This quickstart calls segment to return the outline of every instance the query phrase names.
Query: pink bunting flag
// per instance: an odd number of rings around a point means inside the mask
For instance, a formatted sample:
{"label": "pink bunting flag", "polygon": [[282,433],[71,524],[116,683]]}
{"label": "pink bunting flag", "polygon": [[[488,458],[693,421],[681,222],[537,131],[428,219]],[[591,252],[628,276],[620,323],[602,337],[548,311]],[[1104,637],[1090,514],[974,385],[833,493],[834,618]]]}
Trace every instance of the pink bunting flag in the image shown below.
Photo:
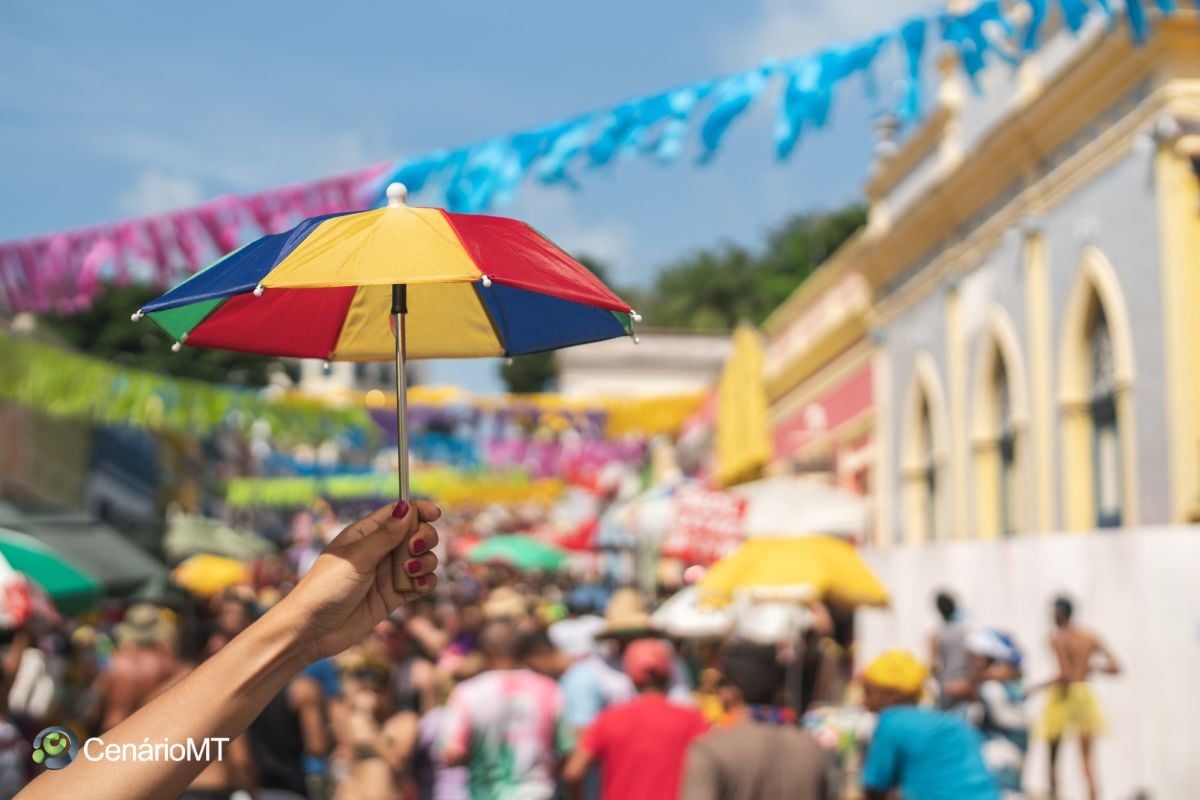
{"label": "pink bunting flag", "polygon": [[[363,208],[370,202],[375,182],[391,165],[380,164],[340,175],[245,196],[225,196],[163,215],[153,215],[14,241],[0,242],[0,306],[7,314],[25,311],[71,313],[88,308],[107,280],[123,285],[134,279],[149,280],[163,289],[177,281],[183,272],[195,273],[210,259],[230,252],[242,244],[245,225],[249,223],[265,234],[283,231],[308,217]],[[137,264],[149,267],[145,272],[133,269]]]}

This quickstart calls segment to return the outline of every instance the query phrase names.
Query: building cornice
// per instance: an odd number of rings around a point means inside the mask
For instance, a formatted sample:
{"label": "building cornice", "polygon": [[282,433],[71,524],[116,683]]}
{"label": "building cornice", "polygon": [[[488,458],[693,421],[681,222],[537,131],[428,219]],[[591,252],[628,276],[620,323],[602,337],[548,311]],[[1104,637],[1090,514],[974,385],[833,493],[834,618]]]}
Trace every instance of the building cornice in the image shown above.
{"label": "building cornice", "polygon": [[[878,298],[872,321],[882,322],[996,246],[998,239],[1028,216],[1054,206],[1128,153],[1136,136],[1164,109],[1190,116],[1200,114],[1200,79],[1200,51],[1195,14],[1182,13],[1156,21],[1156,32],[1143,47],[1136,47],[1121,33],[1106,34],[1085,45],[1035,93],[1028,94],[980,140],[955,168],[938,177],[905,208],[895,210],[897,223],[866,227],[844,245],[773,313],[763,328],[771,337],[779,335],[824,293],[842,273],[857,271],[867,278]],[[947,127],[940,115],[921,130],[898,156],[867,183],[871,195],[898,181],[914,167],[918,153],[928,154],[932,145],[924,139]],[[1102,120],[1105,129],[1096,134],[1089,129]],[[1118,119],[1101,120],[1104,114],[1118,112]]]}

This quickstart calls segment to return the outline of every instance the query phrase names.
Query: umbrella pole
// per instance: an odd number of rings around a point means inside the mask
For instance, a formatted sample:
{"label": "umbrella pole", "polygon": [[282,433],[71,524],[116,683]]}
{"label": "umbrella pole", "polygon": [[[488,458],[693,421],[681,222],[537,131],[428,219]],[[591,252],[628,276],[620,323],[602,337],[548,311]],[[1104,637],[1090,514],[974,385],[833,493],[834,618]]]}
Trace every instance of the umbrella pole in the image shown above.
{"label": "umbrella pole", "polygon": [[401,283],[392,286],[392,313],[395,323],[395,338],[396,394],[397,431],[399,494],[400,499],[404,501],[410,500],[407,400],[406,341],[405,321],[407,312],[407,287]]}

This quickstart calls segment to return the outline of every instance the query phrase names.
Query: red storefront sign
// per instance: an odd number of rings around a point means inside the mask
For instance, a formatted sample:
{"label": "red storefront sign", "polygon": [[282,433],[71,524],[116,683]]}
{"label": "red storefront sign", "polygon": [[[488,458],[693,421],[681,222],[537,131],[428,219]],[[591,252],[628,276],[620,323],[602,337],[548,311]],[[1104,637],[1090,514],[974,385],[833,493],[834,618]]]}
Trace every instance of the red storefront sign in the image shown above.
{"label": "red storefront sign", "polygon": [[744,538],[742,523],[746,509],[746,500],[736,495],[695,485],[684,485],[677,490],[672,498],[671,522],[663,539],[661,549],[663,555],[692,563],[707,565],[734,551]]}
{"label": "red storefront sign", "polygon": [[777,457],[786,457],[800,452],[814,440],[837,429],[872,407],[872,368],[868,362],[816,399],[804,405],[774,428],[773,435],[774,451]]}

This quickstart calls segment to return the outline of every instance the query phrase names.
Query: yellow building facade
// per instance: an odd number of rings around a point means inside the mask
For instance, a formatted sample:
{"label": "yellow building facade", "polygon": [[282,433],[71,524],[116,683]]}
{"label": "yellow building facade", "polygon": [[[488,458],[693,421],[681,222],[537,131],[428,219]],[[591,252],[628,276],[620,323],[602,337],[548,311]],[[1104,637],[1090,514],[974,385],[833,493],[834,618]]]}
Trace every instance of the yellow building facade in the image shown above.
{"label": "yellow building facade", "polygon": [[[935,107],[901,145],[882,151],[867,182],[870,221],[768,320],[765,373],[776,459],[794,469],[826,470],[840,483],[860,472],[875,509],[874,539],[879,546],[954,538],[975,538],[1191,521],[1200,518],[1200,103],[1200,27],[1194,14],[1156,22],[1155,32],[1142,48],[1097,23],[1076,37],[1060,32],[1016,69],[996,66],[982,75],[983,92],[972,93],[954,62],[945,61]],[[861,408],[864,384],[870,401]]]}

